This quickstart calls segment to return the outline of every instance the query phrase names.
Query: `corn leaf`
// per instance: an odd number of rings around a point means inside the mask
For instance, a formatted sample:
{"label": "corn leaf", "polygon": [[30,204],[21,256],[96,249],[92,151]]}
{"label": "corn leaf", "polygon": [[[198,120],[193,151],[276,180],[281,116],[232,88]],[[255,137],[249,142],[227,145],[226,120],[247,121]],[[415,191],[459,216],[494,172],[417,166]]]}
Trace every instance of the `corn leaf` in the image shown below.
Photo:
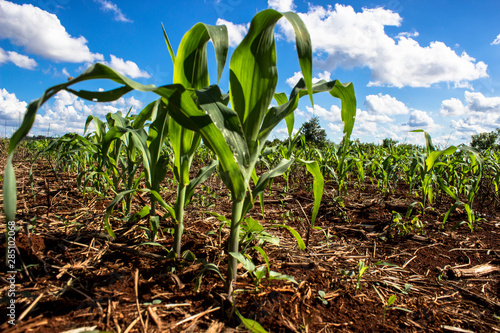
{"label": "corn leaf", "polygon": [[267,109],[273,98],[278,78],[277,74],[274,29],[278,20],[284,16],[293,26],[295,33],[299,62],[304,75],[307,89],[312,101],[312,51],[310,37],[304,24],[297,14],[291,12],[283,14],[271,9],[257,13],[253,19],[248,33],[233,53],[230,63],[230,96],[231,104],[237,115],[243,128],[247,145],[251,155],[258,151],[260,127],[265,116]]}
{"label": "corn leaf", "polygon": [[311,219],[311,226],[314,226],[314,223],[321,204],[322,194],[323,196],[324,182],[324,178],[320,169],[319,165],[317,161],[306,161],[299,159],[296,160],[306,166],[306,168],[313,177],[313,184],[314,204]]}

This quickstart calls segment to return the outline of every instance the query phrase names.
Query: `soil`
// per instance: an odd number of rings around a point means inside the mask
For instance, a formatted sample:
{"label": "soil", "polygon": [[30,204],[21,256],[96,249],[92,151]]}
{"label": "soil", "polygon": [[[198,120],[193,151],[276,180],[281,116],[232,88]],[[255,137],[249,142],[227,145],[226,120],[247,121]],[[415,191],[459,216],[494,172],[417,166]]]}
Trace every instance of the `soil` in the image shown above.
{"label": "soil", "polygon": [[[117,237],[110,238],[103,227],[103,216],[111,198],[88,192],[84,195],[76,186],[76,174],[53,170],[50,162],[40,159],[34,164],[32,183],[25,155],[14,158],[18,189],[17,232],[16,239],[19,254],[16,259],[19,270],[15,275],[16,326],[9,325],[7,313],[9,283],[7,270],[2,270],[0,328],[2,332],[63,332],[81,328],[120,332],[248,332],[236,313],[255,321],[269,332],[483,332],[500,331],[500,206],[498,195],[489,187],[483,186],[477,201],[484,218],[471,231],[468,225],[459,223],[467,219],[465,212],[459,209],[442,228],[442,219],[453,202],[441,197],[424,214],[415,210],[411,218],[405,218],[407,207],[421,199],[402,182],[385,192],[368,181],[360,187],[355,183],[349,183],[342,200],[338,200],[338,189],[333,181],[327,180],[320,210],[313,229],[309,222],[313,204],[311,179],[300,169],[291,178],[291,190],[284,191],[285,181],[278,177],[264,197],[265,216],[257,203],[250,213],[270,234],[280,238],[279,246],[268,243],[261,245],[268,257],[272,271],[291,276],[296,282],[264,278],[259,282],[240,266],[233,300],[236,308],[229,302],[222,279],[216,272],[202,268],[216,266],[225,277],[229,229],[212,212],[231,218],[230,196],[218,176],[212,176],[196,193],[186,211],[182,249],[192,251],[181,260],[170,259],[167,254],[173,243],[170,219],[162,220],[157,246],[149,244],[144,229],[149,227],[148,217],[132,222],[123,222],[118,208],[110,220]],[[246,252],[256,265],[265,264],[265,259],[252,247],[258,244],[255,240],[247,243]],[[294,228],[307,243],[307,250],[300,250],[294,237],[281,224]],[[166,181],[162,190],[162,197],[173,203],[175,192],[171,181]],[[148,201],[147,194],[134,197],[134,211],[139,211]],[[395,213],[401,214],[400,228],[394,225]],[[359,275],[361,262],[368,267],[363,275]],[[6,223],[2,215],[1,230],[5,236]],[[396,298],[393,304],[386,303],[393,294]],[[5,237],[1,243],[5,252]]]}

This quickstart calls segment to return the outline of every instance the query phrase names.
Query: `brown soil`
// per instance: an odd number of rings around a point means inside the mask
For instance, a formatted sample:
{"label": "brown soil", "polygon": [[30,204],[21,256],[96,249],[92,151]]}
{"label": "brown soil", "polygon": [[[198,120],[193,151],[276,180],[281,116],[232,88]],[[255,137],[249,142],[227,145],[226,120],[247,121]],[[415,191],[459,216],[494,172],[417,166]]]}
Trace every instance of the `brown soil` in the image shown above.
{"label": "brown soil", "polygon": [[[273,271],[293,276],[297,283],[265,279],[258,283],[240,268],[234,300],[240,315],[256,321],[269,332],[484,332],[500,331],[500,252],[498,198],[492,201],[491,192],[477,202],[489,200],[487,220],[480,222],[472,233],[465,223],[452,230],[453,225],[467,218],[463,211],[453,214],[443,230],[441,221],[451,202],[439,197],[432,210],[418,216],[424,225],[422,234],[415,229],[406,236],[391,227],[394,211],[404,215],[408,206],[419,198],[409,194],[406,184],[400,184],[388,194],[368,182],[360,191],[352,183],[342,205],[334,199],[334,186],[328,181],[316,223],[323,230],[309,229],[308,222],[312,208],[312,194],[306,190],[311,180],[298,174],[292,178],[292,190],[283,193],[283,179],[275,180],[272,192],[265,195],[265,217],[261,215],[260,205],[256,204],[250,215],[267,228],[281,223],[293,227],[306,240],[309,234],[308,249],[300,251],[295,240],[284,228],[268,228],[267,232],[280,238],[280,246],[263,245]],[[148,218],[128,224],[121,221],[116,211],[111,223],[118,237],[112,241],[103,228],[103,214],[110,201],[90,193],[84,196],[76,187],[76,175],[52,172],[47,162],[42,160],[35,164],[32,188],[29,176],[29,164],[18,158],[15,164],[18,188],[17,234],[16,240],[20,255],[15,260],[20,270],[16,275],[16,326],[7,323],[8,288],[6,269],[1,272],[2,290],[0,332],[60,332],[85,327],[114,332],[246,332],[227,297],[222,279],[212,271],[205,271],[198,292],[195,284],[205,262],[215,264],[224,275],[226,270],[228,228],[209,212],[216,212],[229,218],[231,213],[230,197],[219,179],[212,178],[205,183],[212,193],[199,189],[186,211],[183,249],[193,252],[197,260],[184,259],[177,261],[166,257],[173,241],[169,220],[161,222],[163,230],[158,241],[164,247],[140,244],[147,241],[143,228],[148,226]],[[253,250],[247,250],[255,264],[265,264],[263,258]],[[146,195],[134,199],[134,209],[139,210],[148,200]],[[161,194],[172,201],[175,194],[169,182]],[[360,261],[369,267],[357,282]],[[396,295],[396,300],[383,316],[390,295]],[[2,215],[1,230],[5,235],[5,221]],[[483,271],[472,270],[482,264]],[[322,301],[319,290],[325,293]]]}

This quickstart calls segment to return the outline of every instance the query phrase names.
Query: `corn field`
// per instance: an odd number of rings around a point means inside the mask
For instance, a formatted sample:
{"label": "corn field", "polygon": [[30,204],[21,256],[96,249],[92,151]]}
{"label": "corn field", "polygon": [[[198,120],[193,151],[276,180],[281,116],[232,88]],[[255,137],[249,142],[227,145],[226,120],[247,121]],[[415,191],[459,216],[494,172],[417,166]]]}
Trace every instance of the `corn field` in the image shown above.
{"label": "corn field", "polygon": [[[229,59],[229,91],[224,93],[218,85],[227,62],[228,48],[227,27],[197,23],[184,36],[175,53],[165,28],[163,32],[174,70],[172,81],[163,86],[143,85],[102,64],[94,64],[78,77],[46,90],[41,98],[29,104],[22,124],[9,140],[2,141],[4,222],[6,233],[9,220],[16,222],[17,324],[27,329],[65,331],[85,326],[88,332],[232,332],[248,330],[253,332],[478,331],[500,330],[499,272],[500,153],[496,150],[479,151],[466,145],[435,147],[428,132],[416,130],[422,145],[399,144],[375,145],[350,140],[356,117],[356,98],[353,84],[336,81],[312,83],[312,52],[309,34],[298,14],[266,10],[255,15],[248,33]],[[90,115],[84,125],[84,135],[68,133],[58,138],[26,140],[40,107],[62,89],[90,101],[111,102],[134,90],[159,96],[142,110],[124,110],[106,115],[105,120]],[[315,93],[331,94],[332,102],[340,101],[344,140],[319,147],[306,142],[300,131],[294,134],[294,113],[302,96],[312,103]],[[297,58],[304,76],[289,93],[275,91],[278,81],[274,28],[279,19],[287,20],[295,30]],[[120,86],[108,91],[76,90],[72,85],[98,79],[107,79]],[[209,78],[207,42],[213,43],[218,77]],[[284,120],[288,131],[288,139],[270,141],[271,132]],[[52,315],[43,308],[57,306]]]}

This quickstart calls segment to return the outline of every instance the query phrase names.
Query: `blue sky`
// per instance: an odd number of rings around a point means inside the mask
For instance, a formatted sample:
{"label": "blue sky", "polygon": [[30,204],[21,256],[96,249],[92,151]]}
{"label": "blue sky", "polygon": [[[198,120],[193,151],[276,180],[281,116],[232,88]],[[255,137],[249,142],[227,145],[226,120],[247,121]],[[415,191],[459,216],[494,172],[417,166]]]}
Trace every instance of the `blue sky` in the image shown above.
{"label": "blue sky", "polygon": [[[175,50],[184,33],[199,21],[208,24],[227,24],[231,44],[230,53],[246,33],[250,21],[257,12],[268,8],[299,13],[311,34],[314,56],[314,78],[354,82],[358,108],[353,137],[365,142],[380,142],[385,138],[392,138],[401,142],[422,143],[423,135],[408,132],[420,128],[430,132],[435,142],[442,145],[468,143],[472,134],[491,131],[500,126],[500,3],[496,0],[467,1],[421,0],[353,1],[340,2],[291,0],[283,1],[204,0],[184,2],[164,1],[138,1],[76,0],[0,1],[0,136],[10,136],[18,125],[28,102],[40,97],[44,90],[79,74],[94,62],[103,62],[142,83],[160,85],[172,83],[172,63],[163,39],[161,27],[162,22]],[[126,111],[132,106],[137,112],[156,97],[142,93],[132,93],[113,103],[95,104],[63,92],[55,96],[40,110],[31,134],[60,135],[70,131],[82,133],[85,120],[90,114],[104,117],[107,112]],[[330,139],[338,143],[342,133],[339,103],[328,94],[315,96],[313,109],[305,98],[296,112],[296,129],[314,115],[318,116]],[[288,92],[301,75],[296,55],[293,35],[287,23],[281,20],[276,28],[279,80],[277,91]],[[104,81],[78,86],[87,89],[112,88],[113,84]],[[285,123],[278,126],[270,137],[285,138]],[[222,89],[228,90],[228,62],[220,84]],[[215,64],[212,60],[210,67],[215,81]]]}

